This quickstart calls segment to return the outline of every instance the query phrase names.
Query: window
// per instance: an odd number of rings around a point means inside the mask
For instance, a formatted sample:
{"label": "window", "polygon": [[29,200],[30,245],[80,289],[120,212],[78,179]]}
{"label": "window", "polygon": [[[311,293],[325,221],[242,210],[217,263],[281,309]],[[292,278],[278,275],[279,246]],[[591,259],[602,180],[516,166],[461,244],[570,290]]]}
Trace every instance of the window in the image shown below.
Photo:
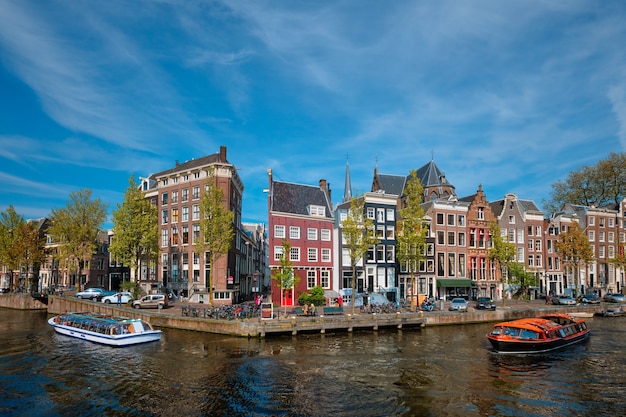
{"label": "window", "polygon": [[609,218],[608,221],[608,227],[612,228],[613,226],[614,228],[614,220],[613,218]]}
{"label": "window", "polygon": [[193,230],[193,241],[192,243],[194,244],[198,242],[200,234],[200,226],[196,224],[195,224],[192,226]]}
{"label": "window", "polygon": [[442,213],[437,213],[436,218],[436,224],[439,225],[443,225],[444,223],[444,214]]}
{"label": "window", "polygon": [[460,232],[459,234],[458,232],[458,246],[465,246],[466,244],[465,238],[466,240],[465,234],[464,232]]}
{"label": "window", "polygon": [[608,242],[610,243],[614,243],[614,232],[608,232]]}
{"label": "window", "polygon": [[174,208],[173,210],[172,208],[172,221],[173,223],[177,223],[179,220],[179,212],[178,208]]}
{"label": "window", "polygon": [[466,277],[466,273],[465,269],[466,261],[465,254],[458,254],[458,277]]}
{"label": "window", "polygon": [[508,223],[511,224],[515,224],[515,216],[511,215],[509,215],[508,218]]}
{"label": "window", "polygon": [[331,236],[330,229],[321,229],[320,233],[322,242],[323,241],[329,241],[331,240]]}
{"label": "window", "polygon": [[522,248],[517,248],[517,262],[521,263],[524,262],[524,249]]}
{"label": "window", "polygon": [[311,262],[317,262],[318,258],[318,253],[316,248],[308,248],[308,261]]}
{"label": "window", "polygon": [[173,226],[172,229],[172,240],[171,245],[173,246],[178,245],[179,241],[178,230],[176,226]]}
{"label": "window", "polygon": [[529,239],[528,242],[528,249],[529,251],[533,251],[534,247],[534,241],[531,239]]}
{"label": "window", "polygon": [[167,186],[168,184],[168,180],[167,178],[162,180],[162,185]]}
{"label": "window", "polygon": [[274,237],[277,238],[285,238],[285,226],[283,225],[275,225],[274,228]]}
{"label": "window", "polygon": [[300,248],[296,247],[291,247],[290,252],[290,261],[293,261],[298,262],[300,259]]}
{"label": "window", "polygon": [[314,216],[320,217],[324,217],[325,215],[325,207],[321,206],[312,205],[308,207],[308,209],[309,215]]}
{"label": "window", "polygon": [[448,214],[447,217],[447,225],[450,226],[454,226],[455,224],[455,218],[454,214]]}
{"label": "window", "polygon": [[384,239],[385,231],[385,226],[383,225],[377,225],[376,228],[376,236],[380,241],[383,237]]}
{"label": "window", "polygon": [[605,258],[605,247],[606,246],[603,245],[599,246],[599,258]]}
{"label": "window", "polygon": [[395,262],[395,246],[393,245],[387,245],[386,248],[386,261],[391,263]]}
{"label": "window", "polygon": [[296,240],[300,239],[300,227],[294,226],[290,226],[289,231],[289,238],[292,239]]}
{"label": "window", "polygon": [[607,220],[603,217],[600,217],[599,220],[599,226],[602,228],[606,227],[605,226],[605,220]]}
{"label": "window", "polygon": [[162,210],[162,224],[167,224],[168,222],[169,215],[169,211],[167,210]]}
{"label": "window", "polygon": [[395,219],[395,209],[387,209],[387,221],[394,221]]}
{"label": "window", "polygon": [[450,276],[454,276],[456,271],[455,260],[456,262],[455,254],[453,253],[449,253],[448,256],[448,268],[449,274]]}
{"label": "window", "polygon": [[283,255],[283,247],[281,246],[275,246],[274,249],[274,260],[279,262]]}
{"label": "window", "polygon": [[484,220],[484,209],[483,207],[479,207],[478,209],[477,218],[480,220]]}
{"label": "window", "polygon": [[589,218],[589,226],[594,226],[595,224],[595,217],[591,216]]}
{"label": "window", "polygon": [[605,233],[606,232],[603,231],[599,232],[599,242],[605,242]]}
{"label": "window", "polygon": [[535,249],[537,252],[541,252],[542,250],[542,245],[541,240],[536,240],[535,243]]}
{"label": "window", "polygon": [[386,229],[386,239],[391,240],[395,239],[395,230],[394,226],[387,226]]}
{"label": "window", "polygon": [[317,232],[318,232],[317,229],[313,228],[307,228],[307,240],[311,240],[314,241],[318,239]]}
{"label": "window", "polygon": [[440,245],[445,245],[445,238],[444,231],[438,231],[437,234],[437,244]]}
{"label": "window", "polygon": [[188,201],[188,189],[186,188],[184,189],[182,189],[182,201],[184,202]]}
{"label": "window", "polygon": [[200,216],[200,212],[199,205],[193,205],[192,208],[192,219],[195,220],[199,220]]}
{"label": "window", "polygon": [[515,243],[515,230],[513,229],[509,229],[508,234],[508,241],[512,243]]}
{"label": "window", "polygon": [[518,229],[517,232],[517,242],[519,243],[523,243],[524,241],[524,233],[523,229]]}
{"label": "window", "polygon": [[377,245],[376,248],[376,262],[384,262],[385,258],[385,245]]}
{"label": "window", "polygon": [[167,247],[169,243],[168,232],[168,230],[166,229],[162,229],[162,239],[161,246],[163,247]]}
{"label": "window", "polygon": [[534,257],[533,255],[529,255],[528,258],[528,262],[527,266],[530,267],[534,267]]}
{"label": "window", "polygon": [[182,228],[182,243],[184,244],[188,244],[189,242],[189,237],[188,226],[184,225]]}
{"label": "window", "polygon": [[348,249],[347,248],[343,248],[342,251],[342,265],[345,266],[350,266],[351,264],[350,254]]}
{"label": "window", "polygon": [[367,218],[370,219],[374,219],[375,217],[375,211],[373,207],[368,207],[367,210]]}
{"label": "window", "polygon": [[465,227],[465,215],[458,215],[458,226],[461,227]]}
{"label": "window", "polygon": [[168,203],[168,193],[163,193],[162,196],[162,203],[163,205],[167,205]]}
{"label": "window", "polygon": [[453,246],[455,245],[455,233],[453,232],[448,232],[448,245]]}
{"label": "window", "polygon": [[186,206],[185,205],[182,209],[182,221],[188,221],[188,207]]}
{"label": "window", "polygon": [[315,287],[315,284],[317,284],[316,280],[315,271],[306,271],[306,287],[310,289],[311,288]]}
{"label": "window", "polygon": [[377,211],[377,222],[382,223],[386,222],[385,221],[385,210],[381,208],[378,208]]}
{"label": "window", "polygon": [[596,241],[595,240],[595,231],[591,230],[589,230],[588,234],[588,238],[590,242]]}
{"label": "window", "polygon": [[194,186],[192,190],[192,197],[194,200],[199,199],[200,195],[200,186]]}
{"label": "window", "polygon": [[331,250],[327,248],[322,248],[321,251],[321,261],[324,262],[331,262]]}
{"label": "window", "polygon": [[527,228],[527,232],[529,236],[532,236],[533,234],[533,226],[528,226]]}
{"label": "window", "polygon": [[537,236],[541,236],[542,232],[542,227],[540,226],[536,226],[535,235]]}
{"label": "window", "polygon": [[178,201],[178,191],[172,191],[172,195],[171,202],[173,203],[177,203]]}
{"label": "window", "polygon": [[330,271],[320,271],[320,276],[321,286],[324,288],[329,289],[330,287]]}

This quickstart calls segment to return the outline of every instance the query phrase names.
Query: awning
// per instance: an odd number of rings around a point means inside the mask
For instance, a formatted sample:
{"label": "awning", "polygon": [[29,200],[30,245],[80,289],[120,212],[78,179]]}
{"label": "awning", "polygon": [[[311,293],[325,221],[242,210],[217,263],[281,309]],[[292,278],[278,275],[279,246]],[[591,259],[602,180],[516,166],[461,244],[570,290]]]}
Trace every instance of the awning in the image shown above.
{"label": "awning", "polygon": [[324,293],[324,297],[334,299],[340,297],[340,294],[337,292],[333,290],[325,290]]}
{"label": "awning", "polygon": [[437,279],[437,287],[452,288],[468,288],[473,286],[473,282],[468,279]]}

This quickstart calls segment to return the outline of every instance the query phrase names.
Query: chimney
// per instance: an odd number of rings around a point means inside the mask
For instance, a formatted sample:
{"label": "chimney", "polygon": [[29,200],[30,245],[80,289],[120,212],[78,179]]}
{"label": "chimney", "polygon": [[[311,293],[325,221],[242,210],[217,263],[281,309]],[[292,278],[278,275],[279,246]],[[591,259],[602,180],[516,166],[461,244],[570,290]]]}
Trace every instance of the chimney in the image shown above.
{"label": "chimney", "polygon": [[176,160],[175,162],[175,166],[178,167],[179,165],[179,160]]}
{"label": "chimney", "polygon": [[331,200],[330,195],[330,184],[327,185],[327,181],[324,179],[320,179],[319,184],[320,188],[326,193],[329,203],[330,203]]}
{"label": "chimney", "polygon": [[226,146],[222,146],[224,145],[220,146],[219,161],[220,162],[227,162],[226,157]]}

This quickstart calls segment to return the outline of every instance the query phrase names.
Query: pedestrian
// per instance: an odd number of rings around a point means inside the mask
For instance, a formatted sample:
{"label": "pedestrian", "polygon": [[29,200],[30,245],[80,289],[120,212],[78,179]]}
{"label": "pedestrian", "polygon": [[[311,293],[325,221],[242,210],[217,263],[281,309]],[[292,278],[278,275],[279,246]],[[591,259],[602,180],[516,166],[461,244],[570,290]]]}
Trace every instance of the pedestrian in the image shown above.
{"label": "pedestrian", "polygon": [[309,309],[310,315],[315,316],[315,311],[316,309],[314,304],[312,303],[311,302]]}
{"label": "pedestrian", "polygon": [[343,299],[341,295],[337,298],[337,303],[339,307],[342,307],[343,305]]}
{"label": "pedestrian", "polygon": [[303,314],[306,316],[310,315],[309,314],[308,305],[306,304],[304,304],[303,309]]}
{"label": "pedestrian", "polygon": [[120,306],[121,306],[122,302],[122,294],[123,293],[119,292],[117,294],[117,305]]}

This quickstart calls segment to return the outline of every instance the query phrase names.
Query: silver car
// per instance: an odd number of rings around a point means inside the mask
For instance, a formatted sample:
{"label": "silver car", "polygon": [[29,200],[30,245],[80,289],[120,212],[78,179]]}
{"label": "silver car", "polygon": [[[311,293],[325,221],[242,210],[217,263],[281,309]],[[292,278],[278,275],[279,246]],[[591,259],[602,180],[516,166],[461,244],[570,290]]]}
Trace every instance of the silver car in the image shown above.
{"label": "silver car", "polygon": [[449,309],[450,311],[454,311],[467,312],[468,310],[468,304],[466,300],[462,298],[455,298],[451,300],[450,308]]}
{"label": "silver car", "polygon": [[577,303],[575,299],[570,296],[562,295],[556,297],[553,297],[552,301],[554,305],[576,305]]}
{"label": "silver car", "polygon": [[91,299],[89,300],[100,299],[104,294],[104,290],[101,288],[88,288],[83,291],[75,294],[75,297],[82,299]]}
{"label": "silver car", "polygon": [[624,295],[620,293],[608,293],[604,295],[604,300],[608,302],[619,303],[626,303],[626,299]]}

